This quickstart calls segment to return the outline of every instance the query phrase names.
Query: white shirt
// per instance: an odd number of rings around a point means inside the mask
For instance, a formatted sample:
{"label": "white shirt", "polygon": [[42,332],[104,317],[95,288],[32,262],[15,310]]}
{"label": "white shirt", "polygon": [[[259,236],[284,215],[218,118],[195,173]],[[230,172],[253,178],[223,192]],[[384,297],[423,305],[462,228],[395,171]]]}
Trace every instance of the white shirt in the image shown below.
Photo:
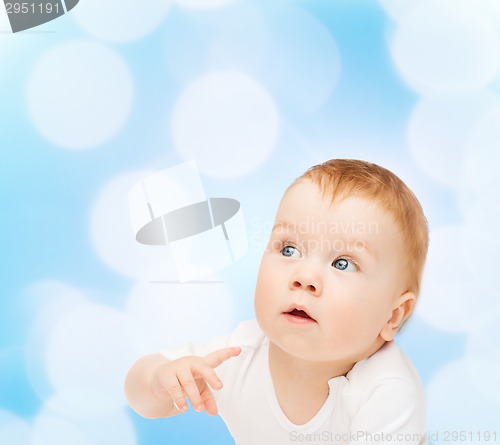
{"label": "white shirt", "polygon": [[170,360],[187,355],[203,356],[218,349],[230,346],[238,346],[242,348],[241,354],[226,361],[215,369],[224,386],[220,391],[213,391],[219,411],[237,445],[252,445],[329,444],[342,445],[367,444],[420,445],[427,444],[425,418],[425,397],[420,379],[412,363],[400,350],[394,342],[387,342],[373,355],[355,364],[345,376],[335,377],[329,380],[329,396],[315,416],[302,426],[291,422],[283,412],[276,397],[268,364],[268,353],[269,341],[254,319],[241,323],[231,335],[216,338],[205,345],[190,344],[178,349],[160,352]]}

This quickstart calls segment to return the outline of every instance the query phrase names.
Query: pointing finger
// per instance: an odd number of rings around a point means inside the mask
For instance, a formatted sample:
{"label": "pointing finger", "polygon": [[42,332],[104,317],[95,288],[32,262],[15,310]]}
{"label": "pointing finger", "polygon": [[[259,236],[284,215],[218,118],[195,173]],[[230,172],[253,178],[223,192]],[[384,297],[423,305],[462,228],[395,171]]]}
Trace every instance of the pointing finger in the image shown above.
{"label": "pointing finger", "polygon": [[225,361],[232,357],[238,356],[241,352],[241,348],[237,347],[230,347],[217,350],[205,356],[204,358],[207,364],[213,368],[217,367]]}

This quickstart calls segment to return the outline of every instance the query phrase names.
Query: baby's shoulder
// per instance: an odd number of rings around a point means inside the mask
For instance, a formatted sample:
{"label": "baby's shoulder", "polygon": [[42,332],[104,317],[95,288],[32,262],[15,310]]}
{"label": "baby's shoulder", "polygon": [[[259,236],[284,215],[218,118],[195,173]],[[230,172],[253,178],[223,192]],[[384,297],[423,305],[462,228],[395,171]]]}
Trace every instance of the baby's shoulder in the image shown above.
{"label": "baby's shoulder", "polygon": [[394,341],[387,342],[376,352],[367,358],[355,364],[351,370],[346,376],[350,383],[350,386],[366,391],[382,384],[398,383],[404,385],[419,387],[421,386],[420,378],[416,369],[412,362]]}
{"label": "baby's shoulder", "polygon": [[392,342],[388,342],[373,355],[357,363],[345,377],[339,395],[340,408],[344,410],[351,423],[351,428],[371,428],[377,431],[381,428],[403,428],[407,431],[412,430],[420,432],[425,430],[425,395],[422,383],[414,366],[407,356]]}

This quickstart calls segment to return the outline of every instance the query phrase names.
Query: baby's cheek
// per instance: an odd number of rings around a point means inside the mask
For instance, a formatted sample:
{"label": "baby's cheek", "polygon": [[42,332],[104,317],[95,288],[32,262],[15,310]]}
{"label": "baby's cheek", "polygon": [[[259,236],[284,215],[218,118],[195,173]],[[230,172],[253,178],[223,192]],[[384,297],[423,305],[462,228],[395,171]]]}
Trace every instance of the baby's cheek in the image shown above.
{"label": "baby's cheek", "polygon": [[261,284],[256,287],[254,303],[255,310],[256,316],[259,321],[264,321],[271,315],[274,304],[271,290],[265,286]]}
{"label": "baby's cheek", "polygon": [[345,344],[349,344],[358,343],[364,339],[372,330],[372,321],[368,314],[350,307],[348,307],[338,311],[329,323],[332,337],[343,342]]}
{"label": "baby's cheek", "polygon": [[330,314],[330,316],[335,325],[344,327],[349,328],[350,326],[360,324],[363,318],[363,307],[358,304],[354,304],[352,298],[346,298],[342,300],[337,299],[335,306],[328,309],[325,312]]}

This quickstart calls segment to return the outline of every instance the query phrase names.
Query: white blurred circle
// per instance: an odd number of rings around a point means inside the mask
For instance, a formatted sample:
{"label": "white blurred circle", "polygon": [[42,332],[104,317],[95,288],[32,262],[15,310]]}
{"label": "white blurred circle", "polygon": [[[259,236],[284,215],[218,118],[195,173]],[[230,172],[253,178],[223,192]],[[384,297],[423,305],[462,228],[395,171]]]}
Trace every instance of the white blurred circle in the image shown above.
{"label": "white blurred circle", "polygon": [[122,411],[116,411],[107,415],[93,416],[95,417],[80,419],[71,419],[54,411],[46,404],[35,418],[34,422],[33,445],[107,445],[111,444],[130,445],[135,445],[137,441],[135,430],[128,415]]}
{"label": "white blurred circle", "polygon": [[194,284],[156,283],[137,283],[132,290],[127,303],[126,313],[133,330],[139,333],[144,348],[141,352],[145,354],[171,347],[175,347],[190,342],[198,342],[205,343],[214,336],[229,333],[234,326],[234,305],[226,285],[222,283],[201,282]]}
{"label": "white blurred circle", "polygon": [[125,61],[113,50],[96,42],[81,40],[60,43],[44,53],[37,62],[30,76],[27,87],[27,99],[30,116],[38,130],[51,142],[63,148],[74,149],[92,148],[107,141],[121,129],[129,114],[133,98],[133,88],[131,75]]}
{"label": "white blurred circle", "polygon": [[[467,228],[463,226],[444,226],[431,231],[429,250],[423,277],[421,294],[415,312],[428,323],[438,329],[451,332],[467,332],[474,328],[478,318],[482,315],[483,308],[495,301],[494,296],[485,290],[475,278],[473,274],[465,273],[466,265],[466,259],[463,255],[459,241]],[[478,258],[473,251],[471,256]]]}
{"label": "white blurred circle", "polygon": [[43,281],[29,286],[21,292],[20,302],[26,308],[33,308],[36,312],[34,319],[28,330],[24,351],[24,357],[27,376],[32,387],[41,399],[47,399],[53,392],[53,387],[47,375],[45,364],[45,358],[47,351],[47,343],[52,329],[57,322],[66,312],[85,305],[87,301],[85,295],[80,291],[62,282],[52,281]]}
{"label": "white blurred circle", "polygon": [[100,0],[87,0],[79,3],[77,8],[72,11],[71,15],[84,30],[96,38],[113,42],[130,42],[144,37],[152,32],[162,23],[170,8],[172,0],[149,0],[146,5],[140,0],[108,0],[104,2]]}
{"label": "white blurred circle", "polygon": [[123,384],[127,371],[137,357],[130,338],[126,317],[123,313],[103,305],[89,304],[67,312],[61,317],[53,328],[48,339],[46,358],[47,373],[53,386],[58,393],[78,389],[83,390],[87,388],[110,397],[118,407],[124,404]]}
{"label": "white blurred circle", "polygon": [[496,201],[494,206],[491,201],[484,199],[480,199],[476,203],[465,216],[465,225],[460,237],[457,241],[461,249],[461,254],[468,272],[468,276],[474,277],[476,281],[481,287],[479,291],[479,297],[482,296],[486,289],[491,293],[497,295],[498,291],[498,273],[500,265],[500,237],[498,233],[498,221],[500,221],[500,207]]}
{"label": "white blurred circle", "polygon": [[477,0],[479,5],[495,26],[500,26],[500,2],[497,0]]}
{"label": "white blurred circle", "polygon": [[379,0],[379,3],[386,12],[392,19],[397,21],[402,19],[407,12],[416,5],[420,2],[425,0]]}
{"label": "white blurred circle", "polygon": [[465,356],[467,365],[467,369],[471,376],[475,386],[481,391],[483,395],[496,401],[500,405],[500,383],[498,377],[500,374],[500,345],[498,341],[500,337],[500,305],[489,307],[484,312],[484,317],[478,321],[477,326],[467,339]]}
{"label": "white blurred circle", "polygon": [[[467,371],[467,363],[463,359],[448,364],[439,370],[432,378],[425,388],[427,399],[428,423],[429,431],[440,434],[439,440],[432,443],[447,443],[444,436],[445,432],[460,431],[472,432],[481,431],[494,431],[500,416],[500,405],[496,404],[476,390],[475,383]],[[464,443],[481,443],[473,441],[478,438],[475,435],[472,439],[468,437]]]}
{"label": "white blurred circle", "polygon": [[236,0],[174,0],[180,6],[187,9],[198,10],[207,10],[219,8],[227,6]]}
{"label": "white blurred circle", "polygon": [[470,213],[471,209],[475,207],[479,199],[480,199],[477,193],[463,180],[459,185],[456,190],[457,202],[459,210],[462,215],[466,215]]}
{"label": "white blurred circle", "polygon": [[500,162],[500,106],[492,108],[479,119],[471,130],[465,145],[464,161],[465,179],[470,187],[484,200],[489,202],[491,206],[500,206],[500,201],[498,197],[498,193],[500,189],[500,176],[498,172],[498,166]]}
{"label": "white blurred circle", "polygon": [[95,445],[87,434],[83,430],[73,423],[61,417],[47,414],[39,414],[35,417],[34,424],[32,445],[69,445]]}
{"label": "white blurred circle", "polygon": [[163,52],[166,63],[166,69],[170,77],[174,78],[177,82],[177,84],[182,85],[195,78],[206,69],[206,59],[209,46],[212,39],[212,33],[191,15],[183,14],[178,14],[175,20],[169,20],[164,33],[164,45]]}
{"label": "white blurred circle", "polygon": [[227,9],[222,13],[206,14],[201,17],[199,14],[177,14],[175,20],[170,20],[165,28],[164,53],[169,74],[175,78],[179,84],[184,85],[206,71],[237,70],[248,72],[255,72],[261,69],[266,52],[269,39],[269,27],[263,12],[259,6],[245,1]]}
{"label": "white blurred circle", "polygon": [[303,112],[313,112],[328,100],[338,83],[341,71],[341,60],[337,45],[332,35],[326,27],[317,19],[313,15],[298,7],[287,6],[280,8],[268,17],[270,34],[267,56],[264,60],[263,80],[265,84],[279,100],[285,110],[289,108],[295,111]]}
{"label": "white blurred circle", "polygon": [[498,97],[491,93],[482,92],[477,94],[456,96],[444,98],[430,97],[423,97],[414,109],[410,118],[408,129],[409,146],[413,157],[426,173],[435,180],[451,187],[458,187],[464,180],[463,155],[468,134],[480,117],[490,109],[499,104]]}
{"label": "white blurred circle", "polygon": [[210,41],[207,56],[207,65],[210,70],[239,69],[248,72],[255,72],[261,68],[268,48],[270,33],[269,26],[262,10],[251,3],[247,3],[232,9],[217,17],[220,19],[210,21],[210,27],[214,32],[214,37]]}
{"label": "white blurred circle", "polygon": [[31,444],[32,434],[32,429],[26,420],[23,419],[6,410],[0,409],[0,443],[7,445],[24,445]]}
{"label": "white blurred circle", "polygon": [[463,246],[463,253],[469,253],[476,249],[480,248],[485,244],[490,244],[500,249],[500,236],[498,236],[498,223],[500,220],[500,206],[492,205],[491,201],[480,197],[464,216],[465,226],[462,235],[470,235],[472,239],[478,240],[476,244],[467,244]]}
{"label": "white blurred circle", "polygon": [[45,405],[52,413],[72,419],[94,419],[112,414],[122,409],[122,404],[118,404],[116,400],[109,396],[99,391],[86,387],[76,387],[56,393],[45,401]]}
{"label": "white blurred circle", "polygon": [[500,39],[497,31],[488,18],[482,11],[478,4],[471,0],[426,0],[413,7],[399,22],[391,46],[391,52],[397,68],[407,83],[414,89],[421,93],[458,92],[482,89],[497,76],[500,68]]}
{"label": "white blurred circle", "polygon": [[174,108],[171,123],[174,147],[185,160],[196,160],[200,170],[205,175],[221,179],[235,178],[247,174],[262,164],[271,154],[275,147],[279,131],[279,115],[273,100],[264,88],[251,78],[243,73],[221,71],[208,74],[192,82],[181,95]]}
{"label": "white blurred circle", "polygon": [[93,246],[103,261],[114,270],[124,275],[143,280],[159,280],[178,279],[175,267],[167,246],[144,245],[137,242],[130,220],[128,197],[129,189],[152,172],[146,171],[138,171],[125,173],[111,180],[102,188],[91,210],[90,229]]}
{"label": "white blurred circle", "polygon": [[25,311],[34,311],[36,319],[51,316],[53,321],[62,313],[69,308],[86,303],[86,296],[82,291],[64,282],[60,281],[47,279],[47,280],[37,282],[27,285],[20,293],[18,301]]}

